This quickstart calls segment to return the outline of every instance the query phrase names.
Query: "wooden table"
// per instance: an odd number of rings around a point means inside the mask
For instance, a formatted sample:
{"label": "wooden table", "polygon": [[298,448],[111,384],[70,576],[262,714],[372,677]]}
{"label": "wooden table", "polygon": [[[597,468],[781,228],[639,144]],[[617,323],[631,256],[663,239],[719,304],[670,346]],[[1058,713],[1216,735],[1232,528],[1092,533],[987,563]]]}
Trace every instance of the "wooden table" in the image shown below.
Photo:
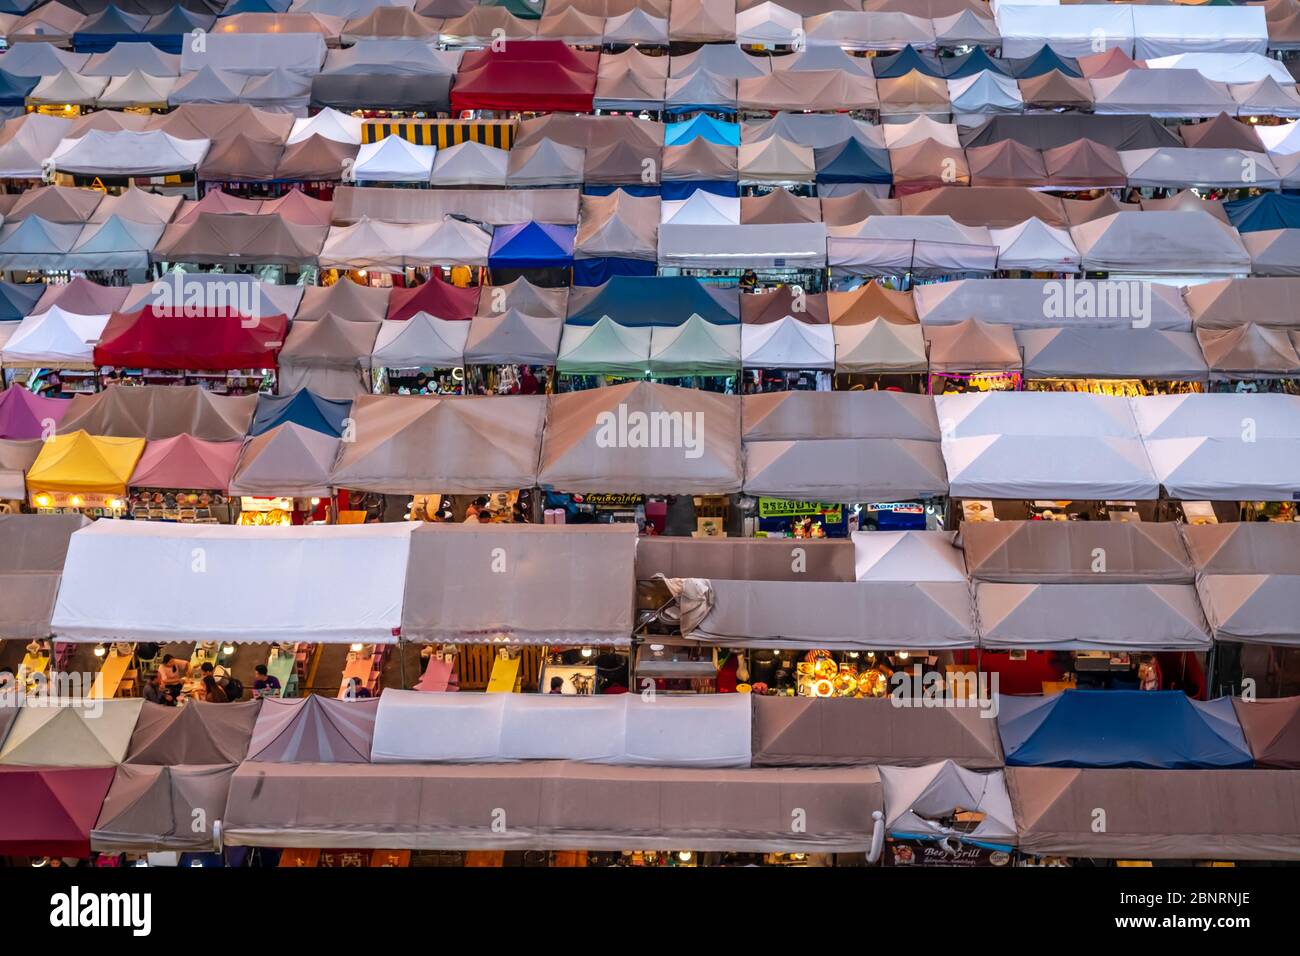
{"label": "wooden table", "polygon": [[281,684],[279,692],[271,691],[265,692],[263,696],[286,696],[294,671],[295,658],[293,653],[287,653],[281,652],[268,658],[267,664],[268,676],[277,678]]}
{"label": "wooden table", "polygon": [[361,686],[369,689],[370,679],[373,668],[373,659],[369,657],[360,657],[348,663],[344,669],[338,694],[338,699],[344,699],[346,695],[346,689],[352,677],[358,677]]}
{"label": "wooden table", "polygon": [[110,699],[115,697],[134,658],[134,644],[130,653],[121,654],[111,649],[105,657],[100,671],[96,674],[93,686],[88,696],[92,699]]}

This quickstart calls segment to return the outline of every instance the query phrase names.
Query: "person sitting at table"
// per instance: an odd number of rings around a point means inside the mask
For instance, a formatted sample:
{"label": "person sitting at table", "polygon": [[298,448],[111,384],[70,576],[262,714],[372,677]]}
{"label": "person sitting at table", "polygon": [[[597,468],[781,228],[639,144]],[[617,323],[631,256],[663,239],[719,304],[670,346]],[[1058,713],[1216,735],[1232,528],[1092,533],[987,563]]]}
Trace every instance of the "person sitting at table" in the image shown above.
{"label": "person sitting at table", "polygon": [[200,667],[200,671],[203,678],[211,677],[215,679],[218,685],[226,696],[227,701],[233,700],[235,696],[231,693],[230,680],[226,668],[217,666],[210,662],[204,662]]}
{"label": "person sitting at table", "polygon": [[348,680],[344,693],[344,698],[348,700],[367,699],[372,697],[371,693],[369,689],[363,685],[359,677],[353,676]]}
{"label": "person sitting at table", "polygon": [[157,671],[161,684],[174,699],[179,697],[183,689],[184,680],[191,666],[189,661],[175,658],[169,654],[165,654]]}
{"label": "person sitting at table", "polygon": [[142,691],[142,696],[146,701],[166,706],[176,706],[176,699],[163,685],[157,672],[153,672],[149,677]]}
{"label": "person sitting at table", "polygon": [[229,699],[218,683],[216,678],[209,674],[202,679],[202,686],[199,692],[199,699],[207,703],[228,703]]}
{"label": "person sitting at table", "polygon": [[264,663],[255,666],[254,691],[254,697],[278,696],[281,689],[281,683],[277,677],[268,673],[268,668]]}

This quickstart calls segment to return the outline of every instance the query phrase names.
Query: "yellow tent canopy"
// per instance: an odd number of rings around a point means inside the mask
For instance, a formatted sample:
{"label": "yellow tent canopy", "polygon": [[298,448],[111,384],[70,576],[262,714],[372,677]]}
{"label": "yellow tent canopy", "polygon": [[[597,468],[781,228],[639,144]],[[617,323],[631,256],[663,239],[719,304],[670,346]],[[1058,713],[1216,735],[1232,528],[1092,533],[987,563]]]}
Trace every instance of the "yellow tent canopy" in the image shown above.
{"label": "yellow tent canopy", "polygon": [[127,483],[146,445],[145,439],[93,436],[82,430],[60,434],[45,442],[27,475],[28,493],[56,492],[115,495],[125,494]]}

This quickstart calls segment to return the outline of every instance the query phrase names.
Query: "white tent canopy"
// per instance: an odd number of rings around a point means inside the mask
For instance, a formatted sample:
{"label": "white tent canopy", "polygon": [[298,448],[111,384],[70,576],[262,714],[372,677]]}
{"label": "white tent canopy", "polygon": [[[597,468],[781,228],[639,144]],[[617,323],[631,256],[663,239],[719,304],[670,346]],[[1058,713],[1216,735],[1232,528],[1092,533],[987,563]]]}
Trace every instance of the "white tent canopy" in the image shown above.
{"label": "white tent canopy", "polygon": [[989,229],[989,235],[998,249],[998,269],[1002,271],[1060,272],[1071,273],[1078,271],[1080,260],[1079,254],[1067,230],[1045,224],[1038,218],[1032,217],[1016,225],[1002,229]]}
{"label": "white tent canopy", "polygon": [[46,367],[61,369],[93,366],[93,349],[110,319],[109,315],[81,315],[67,312],[57,306],[53,306],[44,312],[27,316],[18,326],[0,352],[0,361],[7,367]]}
{"label": "white tent canopy", "polygon": [[509,157],[508,150],[493,147],[470,140],[438,151],[432,169],[432,183],[437,186],[504,186],[506,182]]}
{"label": "white tent canopy", "polygon": [[1258,53],[1196,52],[1146,59],[1147,69],[1194,69],[1210,81],[1233,84],[1252,83],[1269,77],[1281,83],[1294,86],[1295,81],[1281,62]]}
{"label": "white tent canopy", "polygon": [[316,135],[335,142],[352,145],[360,145],[364,120],[339,111],[331,107],[326,107],[314,116],[295,120],[287,141],[287,145],[292,145]]}
{"label": "white tent canopy", "polygon": [[1150,59],[1185,53],[1206,51],[1220,54],[1249,53],[1266,54],[1268,45],[1268,32],[1265,11],[1261,6],[1194,6],[1175,4],[1166,6],[1136,5],[1130,7],[1133,22],[1134,56],[1139,59]]}
{"label": "white tent canopy", "polygon": [[943,435],[942,448],[953,497],[1005,499],[1156,499],[1159,489],[1126,399],[1079,393],[1024,392],[992,392],[937,396],[935,401]]}
{"label": "white tent canopy", "polygon": [[389,689],[380,699],[371,752],[372,762],[499,763],[526,760],[563,760],[602,764],[701,767],[749,767],[751,759],[752,720],[750,699],[745,695],[711,695],[643,700],[639,694],[601,696],[492,694],[437,694]]}
{"label": "white tent canopy", "polygon": [[801,321],[793,316],[786,316],[776,322],[743,325],[741,331],[741,355],[743,367],[751,368],[794,369],[833,369],[835,365],[835,345],[832,327],[827,324],[813,324]]}
{"label": "white tent canopy", "polygon": [[436,318],[423,311],[405,320],[386,320],[382,322],[370,361],[374,368],[454,368],[462,365],[465,347],[471,324],[467,321]]}
{"label": "white tent canopy", "polygon": [[414,144],[395,134],[375,142],[361,145],[352,172],[352,178],[357,181],[382,182],[430,182],[437,147]]}
{"label": "white tent canopy", "polygon": [[56,169],[63,172],[91,175],[132,176],[159,175],[193,170],[202,162],[210,146],[209,139],[180,139],[158,130],[135,131],[127,130],[108,131],[92,129],[82,137],[63,139],[50,157]]}
{"label": "white tent canopy", "polygon": [[1002,54],[1007,57],[1027,57],[1035,54],[1047,43],[1058,55],[1073,57],[1085,56],[1115,48],[1132,56],[1134,47],[1133,9],[1127,5],[1109,4],[1079,4],[1060,6],[999,5],[996,10],[995,20],[1002,38]]}
{"label": "white tent canopy", "polygon": [[950,581],[965,582],[967,578],[963,553],[955,544],[955,532],[941,531],[853,532],[856,581]]}
{"label": "white tent canopy", "polygon": [[[927,838],[964,837],[971,840],[1014,844],[1017,839],[1017,829],[1003,771],[977,772],[965,769],[950,760],[918,767],[879,766],[885,799],[885,818],[887,830],[894,836]],[[950,817],[957,809],[984,814],[973,830],[955,830],[942,824],[941,819]]]}
{"label": "white tent canopy", "polygon": [[393,644],[400,626],[412,523],[322,527],[262,527],[185,525],[148,522],[100,521],[72,535],[51,626],[58,639],[76,642],[156,640],[209,640],[350,643],[356,641]]}
{"label": "white tent canopy", "polygon": [[1155,475],[1170,497],[1190,500],[1267,501],[1291,500],[1300,487],[1300,395],[1209,393],[1129,399],[1136,422]]}

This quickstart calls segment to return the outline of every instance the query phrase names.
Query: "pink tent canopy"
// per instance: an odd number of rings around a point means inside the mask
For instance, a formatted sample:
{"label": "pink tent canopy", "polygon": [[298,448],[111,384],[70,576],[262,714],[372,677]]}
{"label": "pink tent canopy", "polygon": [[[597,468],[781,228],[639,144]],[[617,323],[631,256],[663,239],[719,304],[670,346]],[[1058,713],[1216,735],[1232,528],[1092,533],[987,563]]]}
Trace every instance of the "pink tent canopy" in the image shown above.
{"label": "pink tent canopy", "polygon": [[11,387],[0,393],[0,439],[17,440],[31,440],[45,437],[44,422],[49,419],[57,426],[69,407],[69,400],[41,397],[21,387]]}
{"label": "pink tent canopy", "polygon": [[237,441],[218,442],[202,440],[186,434],[149,442],[138,463],[129,485],[133,487],[227,491],[243,443]]}

